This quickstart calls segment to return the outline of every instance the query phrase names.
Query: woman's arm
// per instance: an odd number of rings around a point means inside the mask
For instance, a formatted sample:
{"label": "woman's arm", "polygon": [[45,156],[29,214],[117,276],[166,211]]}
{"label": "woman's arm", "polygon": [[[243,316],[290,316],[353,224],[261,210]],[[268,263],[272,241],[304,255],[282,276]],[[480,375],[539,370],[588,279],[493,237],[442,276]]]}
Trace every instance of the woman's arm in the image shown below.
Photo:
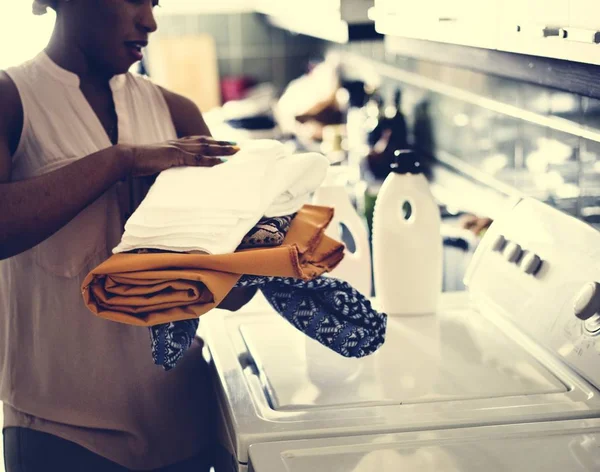
{"label": "woman's arm", "polygon": [[87,206],[92,203],[115,182],[127,175],[129,160],[125,154],[124,149],[117,147],[102,151],[56,171],[42,176],[27,180],[11,183],[12,157],[22,131],[23,113],[21,101],[16,87],[6,74],[0,72],[0,259],[7,258],[34,247],[57,231]]}
{"label": "woman's arm", "polygon": [[129,174],[138,175],[152,175],[173,166],[208,166],[220,163],[220,159],[209,157],[235,154],[235,149],[199,139],[172,142],[150,146],[114,146],[82,158],[55,171],[33,178],[11,183],[12,157],[22,132],[23,112],[20,96],[12,80],[4,73],[0,72],[0,259],[11,257],[32,248],[52,235],[98,198],[115,183]]}

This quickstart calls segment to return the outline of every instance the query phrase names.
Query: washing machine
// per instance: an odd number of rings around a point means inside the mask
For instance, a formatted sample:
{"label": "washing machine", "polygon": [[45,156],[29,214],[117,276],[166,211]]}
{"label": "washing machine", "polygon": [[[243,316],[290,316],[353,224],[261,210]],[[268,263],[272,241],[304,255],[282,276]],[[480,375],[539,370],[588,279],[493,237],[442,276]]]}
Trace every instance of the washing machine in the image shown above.
{"label": "washing machine", "polygon": [[590,419],[520,425],[507,425],[375,435],[303,440],[258,444],[250,446],[250,472],[482,472],[594,472],[600,470],[600,419]]}
{"label": "washing machine", "polygon": [[[538,201],[526,198],[513,205],[491,226],[478,248],[466,276],[466,292],[443,294],[437,313],[427,316],[389,317],[386,343],[378,352],[364,359],[345,359],[301,334],[258,298],[238,313],[226,313],[216,310],[202,318],[201,333],[207,342],[219,397],[219,436],[223,452],[218,471],[248,471],[251,445],[259,472],[265,444],[303,440],[313,444],[337,444],[341,450],[365,443],[362,451],[369,451],[369,442],[387,441],[394,445],[406,442],[414,446],[385,447],[386,455],[431,454],[426,451],[441,450],[440,457],[450,454],[444,447],[460,451],[470,449],[469,440],[489,427],[490,437],[482,435],[480,453],[483,458],[503,441],[502,434],[533,435],[526,427],[543,428],[551,424],[581,424],[582,431],[571,436],[596,442],[600,400],[600,232]],[[539,438],[542,444],[570,444],[569,434],[557,433],[553,441]],[[364,453],[377,462],[380,452]]]}

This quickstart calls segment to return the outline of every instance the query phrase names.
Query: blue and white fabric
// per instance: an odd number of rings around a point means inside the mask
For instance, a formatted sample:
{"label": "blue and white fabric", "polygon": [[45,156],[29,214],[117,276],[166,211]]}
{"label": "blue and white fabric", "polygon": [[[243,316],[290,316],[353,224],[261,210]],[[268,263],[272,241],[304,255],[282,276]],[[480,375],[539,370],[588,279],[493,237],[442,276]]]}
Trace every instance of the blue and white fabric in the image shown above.
{"label": "blue and white fabric", "polygon": [[[250,276],[246,275],[238,281],[236,288],[259,287],[265,297],[275,310],[301,332],[344,357],[357,358],[368,356],[376,351],[384,344],[388,316],[375,310],[366,298],[347,283],[330,277],[322,277],[309,281],[291,278]],[[152,347],[152,354],[155,364],[162,366],[166,370],[173,369],[191,345],[199,324],[198,319],[160,325],[150,328]]]}

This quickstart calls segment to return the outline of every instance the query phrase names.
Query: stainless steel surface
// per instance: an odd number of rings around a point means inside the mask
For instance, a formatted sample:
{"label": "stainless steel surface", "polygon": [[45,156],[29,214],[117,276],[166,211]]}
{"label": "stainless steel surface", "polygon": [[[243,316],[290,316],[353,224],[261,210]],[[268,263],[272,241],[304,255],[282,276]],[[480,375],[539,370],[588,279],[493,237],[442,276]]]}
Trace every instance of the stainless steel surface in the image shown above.
{"label": "stainless steel surface", "polygon": [[414,86],[426,89],[491,111],[522,120],[526,122],[541,126],[600,143],[600,131],[585,127],[575,122],[557,116],[543,115],[522,108],[473,93],[418,74],[400,69],[392,65],[359,56],[352,53],[344,53],[345,61],[358,67],[375,67],[380,74]]}

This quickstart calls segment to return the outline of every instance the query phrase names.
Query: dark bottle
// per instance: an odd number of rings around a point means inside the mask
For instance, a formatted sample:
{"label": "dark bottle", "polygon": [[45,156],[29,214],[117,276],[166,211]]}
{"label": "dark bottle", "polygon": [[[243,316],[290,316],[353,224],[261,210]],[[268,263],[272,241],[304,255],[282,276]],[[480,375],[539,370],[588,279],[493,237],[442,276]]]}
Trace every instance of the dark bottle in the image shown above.
{"label": "dark bottle", "polygon": [[430,105],[428,101],[424,100],[415,107],[414,114],[414,127],[413,132],[414,140],[413,147],[422,157],[424,168],[424,172],[429,180],[431,177],[431,167],[434,160],[435,152],[435,139],[430,111]]}
{"label": "dark bottle", "polygon": [[390,147],[396,150],[403,150],[408,148],[408,132],[406,120],[402,111],[402,92],[399,87],[395,92],[394,99],[394,107],[393,114],[389,119],[389,124],[388,126],[391,130],[390,143]]}
{"label": "dark bottle", "polygon": [[393,105],[387,109],[386,117],[379,122],[379,130],[378,139],[372,146],[368,159],[369,168],[374,177],[379,180],[385,179],[390,171],[390,166],[394,160],[394,155],[395,151],[407,149],[409,146],[406,120],[402,111],[402,91],[398,88],[395,92]]}
{"label": "dark bottle", "polygon": [[368,143],[371,148],[377,144],[382,137],[383,133],[387,126],[387,121],[385,115],[385,106],[383,98],[375,92],[367,105],[367,113],[368,117],[366,125],[367,129]]}

